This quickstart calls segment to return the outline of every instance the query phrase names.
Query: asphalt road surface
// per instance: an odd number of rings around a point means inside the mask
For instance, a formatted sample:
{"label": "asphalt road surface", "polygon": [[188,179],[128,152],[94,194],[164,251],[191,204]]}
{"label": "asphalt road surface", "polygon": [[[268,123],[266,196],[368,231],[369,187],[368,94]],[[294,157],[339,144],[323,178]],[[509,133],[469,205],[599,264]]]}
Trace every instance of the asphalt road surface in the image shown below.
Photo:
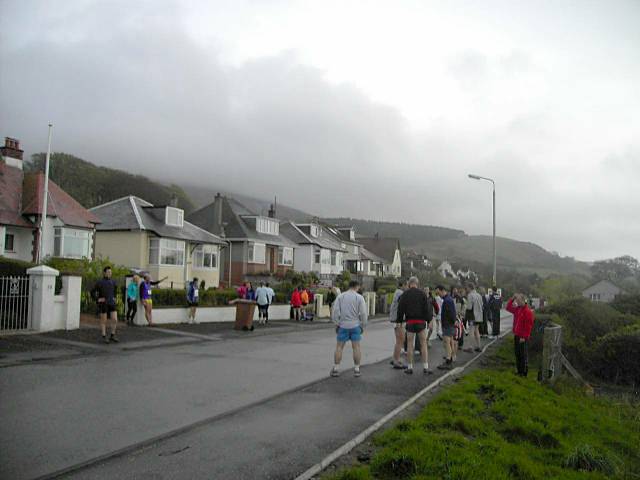
{"label": "asphalt road surface", "polygon": [[[0,374],[0,453],[0,478],[25,479],[48,475],[85,464],[83,468],[64,473],[63,478],[175,479],[180,478],[284,479],[296,476],[401,403],[441,374],[425,376],[418,370],[412,377],[387,365],[394,337],[388,322],[371,323],[363,339],[363,375],[359,378],[352,377],[350,348],[345,349],[344,372],[340,378],[328,378],[335,338],[332,327],[221,341],[209,341],[108,355],[100,355],[1,369]],[[436,340],[430,352],[432,366],[441,362],[442,345]],[[471,354],[462,354],[458,362],[471,358]]]}

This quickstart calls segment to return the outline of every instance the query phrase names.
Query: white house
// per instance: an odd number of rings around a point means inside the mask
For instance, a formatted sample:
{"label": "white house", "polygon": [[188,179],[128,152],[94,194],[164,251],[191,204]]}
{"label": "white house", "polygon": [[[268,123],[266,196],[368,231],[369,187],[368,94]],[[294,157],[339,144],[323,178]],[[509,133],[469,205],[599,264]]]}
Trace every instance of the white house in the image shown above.
{"label": "white house", "polygon": [[582,296],[594,302],[600,302],[609,303],[614,300],[617,295],[626,293],[620,288],[608,280],[602,280],[582,291]]}

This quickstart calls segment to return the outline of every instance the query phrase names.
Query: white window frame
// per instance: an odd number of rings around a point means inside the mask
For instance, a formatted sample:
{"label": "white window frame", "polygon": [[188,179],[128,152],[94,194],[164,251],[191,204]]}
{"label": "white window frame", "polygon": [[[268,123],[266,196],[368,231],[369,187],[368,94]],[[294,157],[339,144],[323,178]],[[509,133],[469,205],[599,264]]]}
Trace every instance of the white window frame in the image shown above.
{"label": "white window frame", "polygon": [[294,253],[294,249],[291,247],[278,247],[278,265],[283,266],[293,266],[294,259],[293,257]]}
{"label": "white window frame", "polygon": [[[180,227],[181,229],[184,225],[184,210],[174,207],[166,207],[165,212],[165,224],[171,226]],[[170,222],[170,212],[176,214],[178,219],[177,222]]]}
{"label": "white window frame", "polygon": [[321,249],[317,248],[318,249],[314,249],[314,264],[320,264],[321,262]]}
{"label": "white window frame", "polygon": [[266,217],[256,217],[256,232],[271,235],[279,235],[279,222],[274,219]]}
{"label": "white window frame", "polygon": [[192,259],[192,264],[194,269],[205,270],[214,270],[218,268],[218,246],[207,244],[205,245],[199,245],[193,250]]}
{"label": "white window frame", "polygon": [[[184,266],[185,258],[185,241],[167,238],[153,237],[149,237],[149,250],[148,261],[149,265],[170,266]],[[175,253],[177,259],[181,257],[181,263],[167,263],[162,261],[163,257],[167,257],[168,253],[172,251]],[[156,250],[156,259],[152,258],[152,252]]]}
{"label": "white window frame", "polygon": [[321,264],[324,265],[331,265],[331,251],[328,249],[321,249],[320,253],[321,255]]}
{"label": "white window frame", "polygon": [[247,253],[248,263],[257,264],[266,264],[266,245],[261,243],[249,242],[247,249]]}
{"label": "white window frame", "polygon": [[[87,230],[77,229],[62,227],[54,227],[54,257],[65,258],[71,258],[78,259],[91,257],[91,232]],[[65,243],[69,244],[70,239],[80,239],[84,241],[86,250],[80,255],[69,254],[65,252]]]}
{"label": "white window frame", "polygon": [[321,228],[319,225],[311,224],[310,227],[310,234],[312,237],[317,238],[321,233]]}

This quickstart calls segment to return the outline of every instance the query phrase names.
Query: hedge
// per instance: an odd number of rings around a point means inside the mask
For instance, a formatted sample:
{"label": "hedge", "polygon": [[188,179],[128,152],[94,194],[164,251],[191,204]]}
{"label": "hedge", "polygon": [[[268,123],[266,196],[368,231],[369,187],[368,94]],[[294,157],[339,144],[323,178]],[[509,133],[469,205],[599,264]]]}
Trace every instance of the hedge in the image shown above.
{"label": "hedge", "polygon": [[32,263],[0,256],[0,277],[11,276],[22,276],[26,275],[26,271],[32,267],[36,265]]}
{"label": "hedge", "polygon": [[601,378],[607,379],[616,384],[640,385],[640,324],[635,324],[610,333],[599,339],[597,343],[591,350],[589,356],[592,361],[591,372]]}

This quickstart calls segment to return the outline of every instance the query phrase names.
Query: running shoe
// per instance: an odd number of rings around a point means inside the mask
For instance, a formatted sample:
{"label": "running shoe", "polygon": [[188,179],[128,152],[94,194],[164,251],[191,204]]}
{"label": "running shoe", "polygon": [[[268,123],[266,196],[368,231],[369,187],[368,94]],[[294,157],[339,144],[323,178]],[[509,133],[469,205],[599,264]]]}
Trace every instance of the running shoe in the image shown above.
{"label": "running shoe", "polygon": [[361,373],[359,369],[358,370],[354,370],[354,377],[360,377],[361,375]]}
{"label": "running shoe", "polygon": [[331,370],[330,375],[332,377],[338,377],[340,374],[338,370],[334,368],[334,369]]}
{"label": "running shoe", "polygon": [[423,368],[423,374],[428,375],[434,374],[433,373],[433,371],[427,368]]}
{"label": "running shoe", "polygon": [[411,374],[409,375],[413,374],[413,369],[408,367],[404,370],[405,375],[406,374]]}
{"label": "running shoe", "polygon": [[110,337],[110,341],[115,343],[119,343],[119,340],[113,333]]}
{"label": "running shoe", "polygon": [[108,337],[104,336],[102,336],[102,340],[105,344],[109,344],[110,342]]}
{"label": "running shoe", "polygon": [[482,349],[480,348],[475,348],[474,351],[477,352],[482,352]]}

